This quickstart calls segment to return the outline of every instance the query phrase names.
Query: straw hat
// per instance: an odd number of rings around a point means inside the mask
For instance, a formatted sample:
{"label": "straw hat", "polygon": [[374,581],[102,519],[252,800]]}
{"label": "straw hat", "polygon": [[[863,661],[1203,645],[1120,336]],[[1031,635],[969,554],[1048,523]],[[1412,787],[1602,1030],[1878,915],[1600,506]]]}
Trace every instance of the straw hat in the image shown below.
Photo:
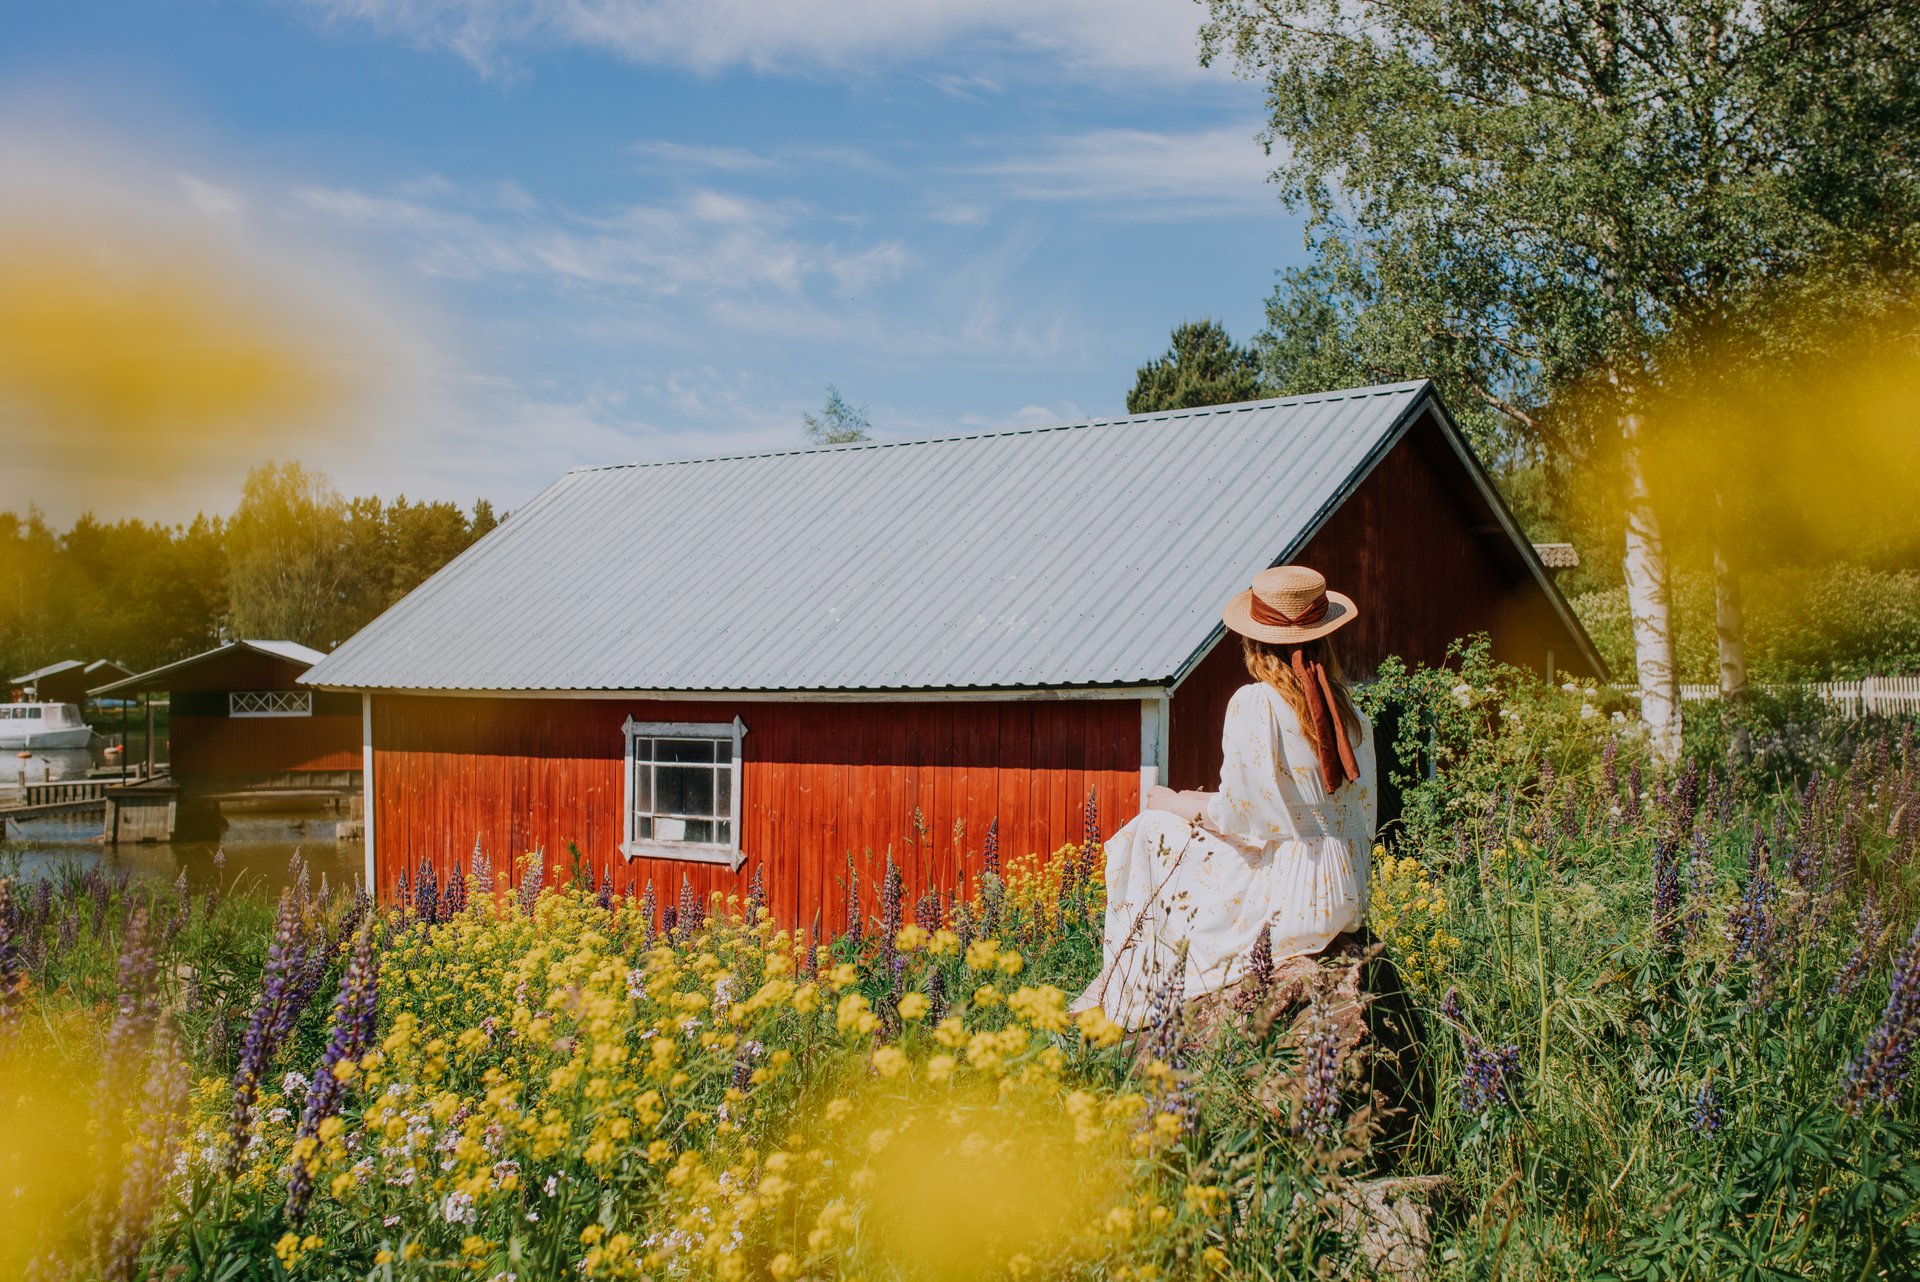
{"label": "straw hat", "polygon": [[1327,588],[1323,574],[1304,566],[1286,565],[1266,569],[1255,577],[1252,587],[1237,594],[1225,607],[1221,617],[1230,630],[1268,643],[1301,643],[1323,637],[1352,621],[1359,611],[1350,597]]}

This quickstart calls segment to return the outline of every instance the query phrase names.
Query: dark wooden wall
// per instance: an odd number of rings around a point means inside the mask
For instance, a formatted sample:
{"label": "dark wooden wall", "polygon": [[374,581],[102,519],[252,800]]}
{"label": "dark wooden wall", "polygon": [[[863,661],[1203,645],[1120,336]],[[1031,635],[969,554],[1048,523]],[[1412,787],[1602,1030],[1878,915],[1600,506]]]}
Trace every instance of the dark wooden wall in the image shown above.
{"label": "dark wooden wall", "polygon": [[[1409,662],[1440,663],[1450,642],[1478,631],[1490,633],[1496,659],[1545,671],[1549,649],[1556,672],[1595,676],[1539,584],[1430,416],[1415,424],[1295,558],[1325,573],[1330,586],[1356,599],[1361,616],[1334,636],[1340,658],[1351,679],[1368,677],[1386,655],[1400,655]],[[1175,694],[1170,711],[1169,770],[1171,787],[1212,789],[1218,783],[1221,726],[1231,694],[1248,680],[1238,639],[1230,634],[1197,666]]]}
{"label": "dark wooden wall", "polygon": [[[403,867],[411,878],[423,857],[443,874],[467,863],[478,835],[496,878],[506,879],[512,859],[540,847],[564,869],[571,840],[596,876],[610,866],[621,891],[638,895],[651,878],[662,903],[672,902],[686,876],[697,893],[745,891],[757,865],[763,869],[773,911],[788,925],[843,922],[848,858],[859,871],[863,902],[871,913],[888,850],[902,867],[910,899],[931,883],[951,890],[964,869],[974,873],[988,824],[998,817],[1003,858],[1048,851],[1081,838],[1083,801],[1097,787],[1104,836],[1139,809],[1140,703],[1135,699],[905,703],[665,702],[576,699],[374,696],[376,881],[388,898]],[[737,715],[745,723],[742,834],[747,861],[736,875],[720,865],[620,856],[624,719],[728,723]],[[927,826],[924,839],[913,828],[916,808]],[[959,850],[953,840],[956,821],[965,825]]]}
{"label": "dark wooden wall", "polygon": [[233,779],[289,772],[358,771],[362,765],[362,722],[359,715],[316,715],[305,717],[245,717],[174,715],[170,719],[169,746],[172,774],[185,781],[215,777]]}

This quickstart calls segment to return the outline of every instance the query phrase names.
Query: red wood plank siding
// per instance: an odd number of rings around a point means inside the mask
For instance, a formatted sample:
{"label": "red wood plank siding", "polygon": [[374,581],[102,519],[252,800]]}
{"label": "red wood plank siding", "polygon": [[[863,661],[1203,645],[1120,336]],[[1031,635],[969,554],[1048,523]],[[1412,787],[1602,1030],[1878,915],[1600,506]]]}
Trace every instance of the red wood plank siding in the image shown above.
{"label": "red wood plank siding", "polygon": [[[772,908],[784,923],[837,929],[845,917],[848,865],[857,871],[863,907],[872,912],[889,850],[904,871],[909,903],[931,883],[950,890],[976,867],[987,824],[1000,817],[1003,853],[1049,852],[1082,834],[1082,802],[1096,787],[1106,834],[1138,810],[1140,713],[1138,700],[897,703],[673,702],[375,695],[373,711],[376,880],[388,897],[402,868],[411,876],[424,857],[443,875],[467,861],[477,835],[497,878],[506,878],[513,857],[544,847],[550,867],[567,867],[566,843],[573,841],[594,873],[612,865],[619,885],[638,893],[650,878],[663,905],[676,899],[684,875],[701,896],[715,890],[744,894],[756,867],[763,869]],[[721,865],[620,857],[624,719],[723,723],[737,716],[745,723],[742,834],[747,861],[736,875]],[[915,807],[924,823],[924,837],[914,830]]]}
{"label": "red wood plank siding", "polygon": [[[1335,636],[1349,678],[1364,678],[1390,653],[1414,662],[1440,662],[1450,641],[1481,630],[1490,633],[1496,659],[1544,670],[1550,649],[1557,671],[1593,676],[1544,593],[1431,418],[1416,424],[1323,526],[1296,559],[1325,572],[1331,585],[1356,599],[1361,616]],[[1220,763],[1220,730],[1227,702],[1247,678],[1238,640],[1229,635],[1197,666],[1175,694],[1170,711],[1169,776],[1173,788],[1216,788]]]}
{"label": "red wood plank siding", "polygon": [[281,772],[356,771],[362,767],[362,724],[358,716],[315,715],[306,717],[240,717],[176,716],[171,719],[169,741],[172,770],[176,776],[246,776]]}

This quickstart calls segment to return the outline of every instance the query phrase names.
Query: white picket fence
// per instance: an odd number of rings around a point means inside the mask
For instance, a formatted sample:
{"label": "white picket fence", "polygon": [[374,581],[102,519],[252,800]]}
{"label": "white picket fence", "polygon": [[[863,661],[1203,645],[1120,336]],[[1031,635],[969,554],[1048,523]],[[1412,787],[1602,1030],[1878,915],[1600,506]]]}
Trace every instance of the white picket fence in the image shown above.
{"label": "white picket fence", "polygon": [[[1858,680],[1786,685],[1765,685],[1758,688],[1777,693],[1792,689],[1807,690],[1834,707],[1843,717],[1856,718],[1871,714],[1920,714],[1920,676],[1870,677]],[[1683,701],[1718,699],[1721,694],[1716,683],[1681,684],[1680,691]]]}

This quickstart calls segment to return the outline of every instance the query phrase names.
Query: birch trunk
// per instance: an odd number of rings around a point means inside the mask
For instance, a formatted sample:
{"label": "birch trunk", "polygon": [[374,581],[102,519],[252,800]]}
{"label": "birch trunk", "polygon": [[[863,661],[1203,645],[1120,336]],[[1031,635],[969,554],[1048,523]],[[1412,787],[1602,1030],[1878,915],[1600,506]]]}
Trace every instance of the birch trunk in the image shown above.
{"label": "birch trunk", "polygon": [[1729,738],[1729,754],[1735,764],[1743,763],[1751,756],[1751,737],[1743,714],[1748,695],[1748,677],[1744,627],[1744,607],[1740,583],[1723,539],[1717,539],[1714,553],[1714,568],[1717,646],[1719,665],[1719,688],[1723,711],[1735,718]]}
{"label": "birch trunk", "polygon": [[1626,483],[1624,571],[1630,609],[1642,719],[1648,735],[1650,754],[1658,763],[1677,765],[1681,755],[1682,715],[1676,678],[1668,561],[1659,520],[1650,495],[1641,452],[1641,418],[1637,411],[1630,411],[1623,417],[1623,459]]}

